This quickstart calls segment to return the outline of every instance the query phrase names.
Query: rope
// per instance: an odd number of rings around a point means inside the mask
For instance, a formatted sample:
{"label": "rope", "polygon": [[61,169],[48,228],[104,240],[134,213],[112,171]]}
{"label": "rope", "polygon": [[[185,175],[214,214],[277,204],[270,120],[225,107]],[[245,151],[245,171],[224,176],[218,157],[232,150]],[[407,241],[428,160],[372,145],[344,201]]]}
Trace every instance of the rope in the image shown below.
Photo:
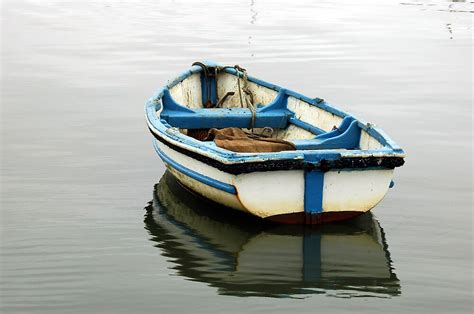
{"label": "rope", "polygon": [[[238,65],[232,66],[225,66],[210,67],[215,71],[214,73],[217,77],[217,73],[218,73],[228,68],[232,68],[235,69],[237,77],[237,84],[236,88],[239,95],[239,99],[241,108],[247,107],[251,112],[252,116],[250,128],[253,135],[256,121],[257,110],[254,104],[253,95],[248,86],[248,78],[246,69],[243,68]],[[206,107],[208,108],[213,106],[213,105],[210,99],[211,92],[209,83],[210,71],[208,66],[201,62],[195,62],[191,65],[196,65],[201,67],[206,78]],[[227,92],[222,99],[218,101],[216,107],[221,107],[226,99],[230,96],[234,95],[236,92]],[[242,79],[242,87],[240,80]]]}
{"label": "rope", "polygon": [[[245,100],[246,107],[250,110],[252,114],[251,126],[252,134],[255,126],[256,118],[256,107],[253,102],[253,96],[252,92],[248,89],[248,78],[246,69],[243,68],[238,65],[235,65],[234,68],[237,74],[237,86],[239,93],[239,97],[242,109],[244,106],[243,100]],[[240,73],[242,73],[243,86],[241,88],[240,81]]]}

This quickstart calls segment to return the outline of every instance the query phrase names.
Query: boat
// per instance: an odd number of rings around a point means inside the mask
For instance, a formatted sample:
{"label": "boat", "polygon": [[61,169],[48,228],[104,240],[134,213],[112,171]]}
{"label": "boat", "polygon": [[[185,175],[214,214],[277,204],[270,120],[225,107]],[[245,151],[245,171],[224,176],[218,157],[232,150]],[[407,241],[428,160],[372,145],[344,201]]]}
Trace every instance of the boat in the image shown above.
{"label": "boat", "polygon": [[172,175],[189,189],[213,201],[232,209],[242,211],[260,218],[286,224],[318,224],[353,218],[371,209],[379,203],[393,184],[394,169],[404,164],[405,152],[379,128],[333,106],[321,98],[311,98],[251,76],[240,66],[224,66],[209,61],[195,63],[187,70],[156,92],[145,104],[145,113],[148,126],[153,138],[154,148]]}
{"label": "boat", "polygon": [[370,211],[351,220],[318,226],[304,225],[285,225],[262,221],[255,217],[238,211],[230,211],[187,190],[167,171],[155,188],[152,201],[146,208],[144,223],[150,235],[150,241],[170,263],[171,275],[202,283],[214,288],[218,294],[246,297],[251,296],[298,298],[313,294],[323,294],[336,297],[365,297],[389,298],[401,295],[401,284],[394,270],[384,231]]}

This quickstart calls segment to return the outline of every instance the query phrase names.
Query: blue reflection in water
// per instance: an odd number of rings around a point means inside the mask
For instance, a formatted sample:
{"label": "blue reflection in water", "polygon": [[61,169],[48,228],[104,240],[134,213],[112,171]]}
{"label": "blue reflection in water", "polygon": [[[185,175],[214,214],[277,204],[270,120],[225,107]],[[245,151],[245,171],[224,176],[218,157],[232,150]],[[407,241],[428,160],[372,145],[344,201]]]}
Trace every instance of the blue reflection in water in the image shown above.
{"label": "blue reflection in water", "polygon": [[146,228],[152,236],[151,240],[174,265],[177,274],[190,280],[202,282],[218,288],[218,294],[242,296],[296,297],[308,294],[326,294],[342,297],[357,297],[361,296],[384,297],[398,296],[401,292],[400,283],[393,269],[383,230],[370,212],[352,221],[319,227],[278,225],[266,223],[241,213],[216,205],[193,194],[181,186],[169,173],[165,174],[155,188],[153,200],[146,209],[145,222]]}

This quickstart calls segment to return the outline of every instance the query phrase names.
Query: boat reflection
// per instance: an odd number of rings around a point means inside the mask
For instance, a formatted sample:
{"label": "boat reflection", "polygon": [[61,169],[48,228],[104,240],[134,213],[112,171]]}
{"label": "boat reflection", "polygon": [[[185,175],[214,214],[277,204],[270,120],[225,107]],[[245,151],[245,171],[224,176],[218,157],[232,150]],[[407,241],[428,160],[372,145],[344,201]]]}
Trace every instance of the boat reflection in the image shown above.
{"label": "boat reflection", "polygon": [[194,281],[203,282],[218,288],[218,294],[244,296],[297,297],[306,294],[319,293],[342,297],[364,296],[383,297],[398,296],[401,292],[400,283],[393,270],[383,231],[373,216],[369,213],[347,222],[320,227],[275,225],[262,222],[243,214],[220,207],[190,193],[177,182],[169,173],[165,174],[155,188],[153,201],[148,206],[144,221],[153,241],[163,254],[173,263],[178,274]]}

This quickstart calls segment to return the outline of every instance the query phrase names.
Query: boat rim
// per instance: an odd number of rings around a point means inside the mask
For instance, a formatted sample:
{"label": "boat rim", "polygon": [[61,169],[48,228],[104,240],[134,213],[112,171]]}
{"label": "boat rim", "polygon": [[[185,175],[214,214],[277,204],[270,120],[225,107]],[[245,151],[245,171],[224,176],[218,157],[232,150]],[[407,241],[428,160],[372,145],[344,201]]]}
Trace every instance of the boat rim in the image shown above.
{"label": "boat rim", "polygon": [[[163,106],[161,100],[165,91],[176,85],[195,73],[200,73],[202,68],[196,65],[183,72],[159,90],[145,102],[145,114],[148,126],[155,139],[172,148],[187,152],[195,157],[201,156],[205,159],[211,159],[222,165],[228,165],[244,163],[258,163],[270,161],[291,161],[297,164],[302,163],[320,164],[322,160],[336,162],[346,160],[346,166],[342,165],[336,168],[352,167],[353,161],[359,159],[373,159],[374,161],[363,167],[381,166],[391,168],[402,166],[405,152],[384,132],[379,128],[335,107],[327,102],[319,98],[312,99],[297,92],[292,91],[249,75],[248,80],[258,85],[266,87],[278,92],[283,92],[302,101],[343,118],[347,116],[353,117],[357,122],[358,126],[381,143],[383,147],[379,149],[368,150],[354,149],[356,150],[334,149],[306,150],[287,151],[267,153],[239,153],[230,151],[214,146],[205,146],[198,140],[181,133],[178,129],[162,122],[159,117]],[[237,71],[232,68],[226,68],[221,71],[237,76]],[[206,66],[220,66],[219,64],[209,61],[205,61]]]}

